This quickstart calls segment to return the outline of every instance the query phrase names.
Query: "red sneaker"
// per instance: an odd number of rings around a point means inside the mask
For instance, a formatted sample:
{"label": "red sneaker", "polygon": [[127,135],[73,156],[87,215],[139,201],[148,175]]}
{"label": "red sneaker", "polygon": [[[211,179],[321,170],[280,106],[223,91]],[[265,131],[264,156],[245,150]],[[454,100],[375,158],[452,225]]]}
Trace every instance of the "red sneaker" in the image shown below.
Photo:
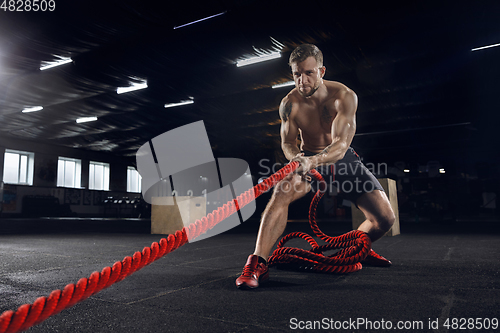
{"label": "red sneaker", "polygon": [[247,260],[246,264],[243,269],[241,276],[236,279],[236,286],[241,289],[253,289],[259,287],[259,283],[266,281],[269,277],[268,265],[258,262],[258,255],[250,255]]}
{"label": "red sneaker", "polygon": [[367,256],[361,263],[364,265],[383,267],[388,267],[392,265],[392,262],[381,256],[376,253],[371,249]]}

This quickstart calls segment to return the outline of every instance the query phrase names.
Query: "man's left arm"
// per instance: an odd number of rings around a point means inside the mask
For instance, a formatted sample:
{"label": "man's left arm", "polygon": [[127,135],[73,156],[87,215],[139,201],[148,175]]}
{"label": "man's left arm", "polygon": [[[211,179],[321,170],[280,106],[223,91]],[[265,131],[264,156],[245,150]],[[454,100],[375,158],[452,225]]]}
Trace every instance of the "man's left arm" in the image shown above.
{"label": "man's left arm", "polygon": [[351,143],[356,131],[356,114],[358,101],[356,95],[353,91],[348,89],[348,90],[341,92],[341,96],[335,100],[334,105],[337,114],[332,124],[331,137],[332,135],[332,143],[325,148],[321,153],[311,157],[311,161],[314,167],[326,164],[332,164],[343,158]]}

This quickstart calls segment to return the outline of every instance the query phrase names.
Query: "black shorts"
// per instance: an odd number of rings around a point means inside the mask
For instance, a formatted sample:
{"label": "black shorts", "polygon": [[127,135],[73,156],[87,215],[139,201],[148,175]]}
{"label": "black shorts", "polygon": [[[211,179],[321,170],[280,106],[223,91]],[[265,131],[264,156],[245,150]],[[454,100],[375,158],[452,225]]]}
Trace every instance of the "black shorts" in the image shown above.
{"label": "black shorts", "polygon": [[[385,191],[376,178],[363,163],[353,148],[349,147],[344,157],[334,164],[320,166],[316,169],[322,176],[327,185],[320,185],[318,181],[314,179],[310,182],[314,192],[320,190],[335,195],[350,201],[356,205],[357,199],[363,194],[377,190]],[[312,156],[317,154],[307,151],[302,152],[307,156]]]}

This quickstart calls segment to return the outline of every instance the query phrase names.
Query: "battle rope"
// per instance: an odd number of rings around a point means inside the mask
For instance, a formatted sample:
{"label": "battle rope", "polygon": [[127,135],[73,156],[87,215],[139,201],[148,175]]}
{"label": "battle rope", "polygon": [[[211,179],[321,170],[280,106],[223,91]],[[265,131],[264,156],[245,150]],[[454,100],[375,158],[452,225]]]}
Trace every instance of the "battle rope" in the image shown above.
{"label": "battle rope", "polygon": [[[69,284],[62,290],[53,290],[48,297],[40,297],[32,304],[25,304],[19,307],[16,312],[9,310],[0,315],[0,333],[10,333],[21,332],[78,303],[123,279],[187,243],[189,239],[194,239],[260,196],[269,190],[299,166],[298,162],[292,162],[265,180],[201,219],[177,232],[152,244],[151,247],[145,247],[142,252],[135,252],[132,257],[128,256],[121,261],[115,262],[112,267],[106,267],[100,272],[93,272],[89,278],[82,278],[76,284]],[[319,190],[314,198],[309,211],[311,225],[319,237],[331,244],[320,246],[309,235],[297,233],[286,236],[279,244],[279,248],[271,258],[273,264],[284,262],[307,262],[315,271],[336,272],[349,272],[361,269],[360,261],[365,257],[370,248],[370,241],[364,233],[354,231],[339,237],[330,237],[322,233],[315,222],[315,214],[317,205],[323,194]],[[301,237],[307,240],[313,247],[312,251],[300,250],[294,253],[283,246],[285,242],[294,237]],[[347,247],[338,253],[330,257],[325,257],[322,252],[330,249]],[[333,265],[339,265],[340,269],[336,269]],[[316,178],[320,174],[312,173]]]}
{"label": "battle rope", "polygon": [[[289,234],[282,238],[278,244],[276,249],[268,260],[269,266],[286,267],[303,270],[309,270],[317,272],[334,273],[346,273],[358,271],[362,268],[361,261],[365,259],[371,248],[371,241],[367,234],[358,230],[354,230],[343,235],[335,237],[328,236],[319,229],[316,219],[316,209],[318,204],[325,192],[319,189],[315,194],[311,203],[309,211],[309,221],[312,229],[317,236],[328,244],[319,246],[317,242],[308,234],[301,232],[296,232]],[[288,247],[284,247],[285,243],[294,238],[301,238],[307,241],[312,247],[310,251],[297,248]],[[308,173],[320,182],[320,188],[326,188],[326,184],[322,177],[315,169]],[[325,256],[322,252],[335,249],[343,249],[329,256]]]}
{"label": "battle rope", "polygon": [[112,267],[106,267],[100,272],[93,272],[89,278],[82,278],[76,284],[69,284],[62,290],[53,290],[48,297],[40,297],[32,304],[26,304],[19,307],[15,312],[11,310],[6,311],[0,315],[0,333],[12,333],[24,331],[33,326],[39,324],[48,318],[80,302],[117,282],[122,280],[149,264],[187,243],[189,239],[194,239],[258,197],[269,190],[299,166],[298,162],[293,162],[284,167],[264,181],[243,193],[235,199],[230,201],[206,216],[177,232],[161,239],[159,243],[155,242],[149,247],[145,247],[142,252],[135,252],[133,257],[127,256],[121,261],[115,262]]}

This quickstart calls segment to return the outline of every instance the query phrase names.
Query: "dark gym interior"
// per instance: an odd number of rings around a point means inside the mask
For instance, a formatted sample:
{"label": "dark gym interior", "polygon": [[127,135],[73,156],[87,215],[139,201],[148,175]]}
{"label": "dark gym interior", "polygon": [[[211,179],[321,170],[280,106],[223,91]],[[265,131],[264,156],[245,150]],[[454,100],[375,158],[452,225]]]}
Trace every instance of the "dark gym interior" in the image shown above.
{"label": "dark gym interior", "polygon": [[[183,246],[110,287],[30,328],[27,332],[255,332],[326,331],[349,332],[397,331],[404,332],[493,331],[498,328],[500,300],[500,214],[499,83],[500,29],[497,16],[500,4],[494,1],[413,1],[394,4],[376,2],[225,0],[213,2],[189,1],[178,2],[21,0],[0,2],[0,316],[0,333],[9,332],[1,325],[6,313],[75,282],[169,236],[151,232],[153,204],[129,182],[138,175],[137,151],[153,139],[182,126],[203,121],[214,158],[237,158],[247,163],[254,186],[288,162],[281,150],[279,104],[293,86],[275,86],[293,81],[288,59],[295,46],[312,42],[323,51],[326,80],[342,82],[357,94],[356,133],[351,145],[377,178],[394,181],[400,234],[374,241],[373,249],[393,262],[392,267],[363,267],[362,271],[346,274],[326,274],[270,268],[270,282],[255,290],[239,291],[234,282],[254,248],[261,215],[272,194],[266,193],[255,200],[255,212],[241,224],[218,235]],[[328,194],[320,203],[317,216],[321,230],[335,237],[352,230],[353,210],[351,203]],[[290,206],[286,233],[298,230],[312,234],[307,217],[312,196],[306,196]],[[240,67],[237,62],[275,53],[279,58]],[[76,167],[69,181],[61,167]],[[142,89],[121,93],[118,89],[143,85]],[[42,66],[67,59],[66,63],[46,69]],[[307,248],[306,242],[297,240],[291,245]],[[95,121],[76,121],[93,116]]]}

